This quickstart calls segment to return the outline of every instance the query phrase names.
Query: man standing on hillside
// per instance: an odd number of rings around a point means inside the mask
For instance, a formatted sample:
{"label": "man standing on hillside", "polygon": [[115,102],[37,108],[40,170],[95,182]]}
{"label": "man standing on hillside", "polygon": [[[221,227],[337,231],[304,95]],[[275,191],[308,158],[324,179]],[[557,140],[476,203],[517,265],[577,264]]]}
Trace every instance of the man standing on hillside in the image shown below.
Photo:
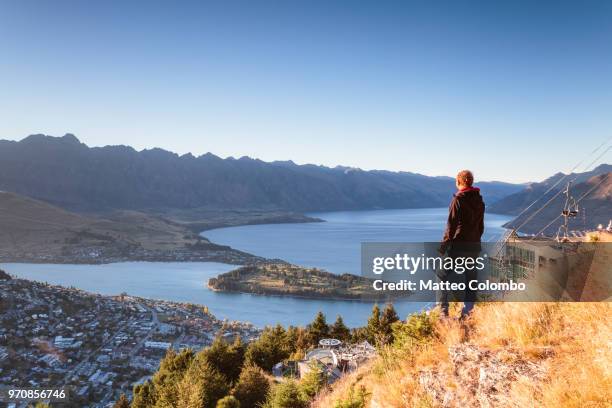
{"label": "man standing on hillside", "polygon": [[[457,174],[456,181],[457,192],[453,196],[449,208],[449,212],[446,229],[439,251],[443,255],[448,254],[451,258],[468,257],[476,258],[481,250],[481,237],[484,231],[484,217],[485,205],[480,194],[480,189],[473,186],[474,177],[470,170],[462,170]],[[464,305],[461,314],[462,318],[466,317],[473,308],[477,293],[468,287],[463,295]],[[443,315],[448,316],[449,300],[450,295],[449,291],[443,291],[439,297],[439,303]],[[466,269],[463,274],[466,285],[471,280],[477,279],[477,270],[473,268]],[[451,281],[460,276],[453,271],[441,271],[440,281]]]}

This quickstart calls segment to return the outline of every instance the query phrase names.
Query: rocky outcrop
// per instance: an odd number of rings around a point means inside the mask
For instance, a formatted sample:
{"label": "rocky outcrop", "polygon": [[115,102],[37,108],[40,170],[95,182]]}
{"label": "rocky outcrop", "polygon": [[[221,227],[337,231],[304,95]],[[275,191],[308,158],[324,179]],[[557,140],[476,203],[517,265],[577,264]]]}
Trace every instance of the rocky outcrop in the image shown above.
{"label": "rocky outcrop", "polygon": [[525,359],[517,351],[510,349],[491,350],[467,343],[462,343],[449,348],[449,364],[421,371],[419,379],[420,384],[429,394],[435,406],[450,407],[477,407],[482,408],[505,407],[523,407],[523,403],[510,394],[510,390],[517,384],[529,384],[536,387],[546,375],[545,350],[540,365]]}

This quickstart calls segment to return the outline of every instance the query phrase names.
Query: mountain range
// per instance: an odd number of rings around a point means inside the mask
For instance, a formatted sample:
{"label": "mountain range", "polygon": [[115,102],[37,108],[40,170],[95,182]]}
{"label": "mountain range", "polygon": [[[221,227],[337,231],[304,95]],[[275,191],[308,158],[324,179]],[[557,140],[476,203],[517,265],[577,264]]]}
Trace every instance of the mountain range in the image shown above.
{"label": "mountain range", "polygon": [[[266,162],[248,157],[223,159],[210,153],[197,157],[191,154],[180,155],[157,148],[139,151],[127,146],[88,147],[71,134],[59,137],[36,134],[19,141],[0,140],[0,189],[42,200],[72,211],[145,210],[204,208],[229,209],[278,209],[303,212],[318,211],[438,207],[447,205],[454,190],[454,177],[431,177],[410,172],[370,171],[339,166],[333,168],[316,165],[298,165],[290,161]],[[479,182],[488,204],[524,189],[524,185],[499,182]]]}

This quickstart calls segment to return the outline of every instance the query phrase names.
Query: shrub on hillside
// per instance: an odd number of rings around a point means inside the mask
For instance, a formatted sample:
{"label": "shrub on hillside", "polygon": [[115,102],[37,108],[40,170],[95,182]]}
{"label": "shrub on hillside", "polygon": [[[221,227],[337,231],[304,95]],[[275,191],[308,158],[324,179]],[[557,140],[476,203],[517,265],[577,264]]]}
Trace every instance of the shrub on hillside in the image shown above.
{"label": "shrub on hillside", "polygon": [[261,408],[304,408],[308,407],[309,403],[304,397],[297,383],[293,380],[289,380],[279,384],[272,388],[265,403]]}
{"label": "shrub on hillside", "polygon": [[300,387],[306,399],[312,399],[320,391],[326,386],[327,380],[325,372],[319,363],[315,361],[311,361],[309,364],[309,370],[304,376],[300,383]]}
{"label": "shrub on hillside", "polygon": [[366,404],[367,393],[364,387],[362,385],[356,393],[352,386],[346,399],[340,400],[334,404],[334,408],[365,408]]}
{"label": "shrub on hillside", "polygon": [[435,334],[435,322],[437,319],[434,314],[420,313],[411,315],[406,322],[398,321],[392,324],[392,329],[394,341],[394,346],[402,347],[416,343],[422,343],[431,339]]}
{"label": "shrub on hillside", "polygon": [[231,396],[226,396],[218,401],[216,407],[217,408],[241,408],[241,405],[239,401],[235,397]]}

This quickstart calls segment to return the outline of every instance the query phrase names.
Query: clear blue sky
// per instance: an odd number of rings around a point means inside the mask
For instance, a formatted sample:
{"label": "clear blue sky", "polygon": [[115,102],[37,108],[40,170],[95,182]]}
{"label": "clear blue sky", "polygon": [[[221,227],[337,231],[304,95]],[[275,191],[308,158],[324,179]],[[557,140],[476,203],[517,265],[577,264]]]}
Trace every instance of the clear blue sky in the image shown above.
{"label": "clear blue sky", "polygon": [[612,1],[537,2],[533,1],[366,2],[362,1],[221,1],[215,5],[203,2],[53,1],[0,1],[0,138],[20,139],[33,132],[60,135],[71,131],[88,145],[127,144],[138,148],[161,147],[175,152],[200,154],[210,151],[223,157],[248,155],[270,161],[292,159],[297,162],[412,171],[432,175],[452,175],[460,168],[473,168],[478,179],[516,181],[539,180],[559,170],[568,170],[578,159],[612,136]]}

